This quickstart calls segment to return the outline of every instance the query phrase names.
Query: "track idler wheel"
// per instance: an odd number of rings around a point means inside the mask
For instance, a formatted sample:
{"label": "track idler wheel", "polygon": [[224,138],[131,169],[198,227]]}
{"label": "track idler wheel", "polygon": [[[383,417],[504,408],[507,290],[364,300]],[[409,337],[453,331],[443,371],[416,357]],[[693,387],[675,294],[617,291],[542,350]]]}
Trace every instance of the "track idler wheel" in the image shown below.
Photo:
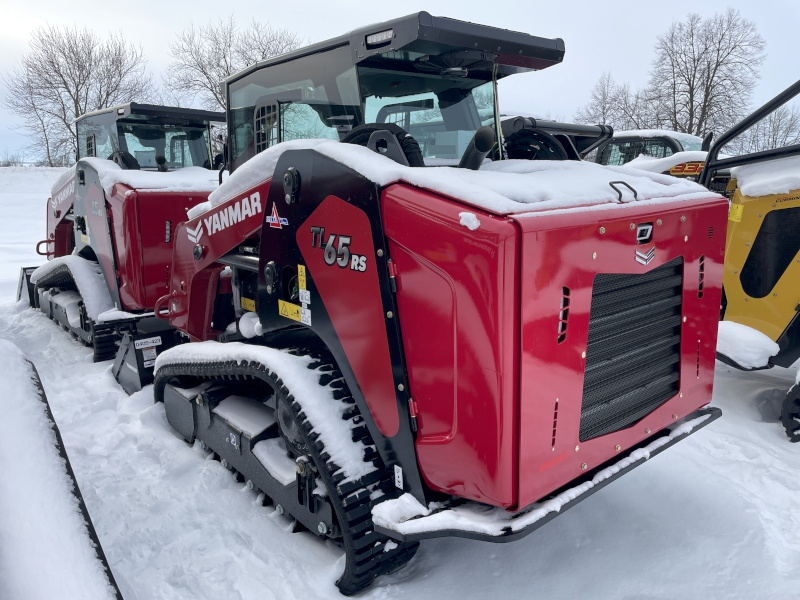
{"label": "track idler wheel", "polygon": [[800,384],[796,384],[788,392],[784,402],[781,414],[781,421],[791,442],[795,443],[800,442]]}

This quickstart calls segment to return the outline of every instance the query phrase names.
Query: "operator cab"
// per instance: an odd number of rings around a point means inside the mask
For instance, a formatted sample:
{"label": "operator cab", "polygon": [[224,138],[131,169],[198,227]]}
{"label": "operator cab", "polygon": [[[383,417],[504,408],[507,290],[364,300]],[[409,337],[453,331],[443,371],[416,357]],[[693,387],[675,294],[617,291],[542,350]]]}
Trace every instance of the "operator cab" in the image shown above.
{"label": "operator cab", "polygon": [[704,146],[702,138],[693,135],[666,130],[616,131],[613,138],[599,148],[596,157],[596,162],[605,165],[624,165],[643,154],[655,158],[665,158],[679,152],[708,150]]}
{"label": "operator cab", "polygon": [[218,167],[222,160],[222,155],[213,156],[211,129],[213,123],[225,124],[225,113],[191,109],[129,103],[82,115],[76,122],[78,139],[77,158],[96,157],[113,160],[123,169],[136,169],[155,171],[169,171],[185,167],[194,166],[210,169]]}
{"label": "operator cab", "polygon": [[228,103],[229,169],[233,171],[261,151],[278,143],[298,139],[324,139],[350,141],[347,136],[354,128],[368,124],[387,125],[386,129],[408,133],[418,142],[425,165],[458,164],[481,126],[496,128],[501,119],[496,106],[498,80],[511,74],[542,69],[561,62],[565,50],[562,39],[549,39],[420,13],[361,29],[251,66],[221,83]]}

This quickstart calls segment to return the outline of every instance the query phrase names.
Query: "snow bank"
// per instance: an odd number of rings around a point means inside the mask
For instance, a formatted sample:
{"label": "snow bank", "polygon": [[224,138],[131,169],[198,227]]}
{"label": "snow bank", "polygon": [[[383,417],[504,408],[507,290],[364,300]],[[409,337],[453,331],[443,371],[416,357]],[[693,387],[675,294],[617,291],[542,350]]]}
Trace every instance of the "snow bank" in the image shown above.
{"label": "snow bank", "polygon": [[[449,167],[423,168],[405,167],[364,147],[327,140],[297,140],[273,146],[251,159],[209,196],[208,202],[196,206],[188,212],[191,219],[270,178],[282,153],[292,149],[311,148],[360,173],[378,185],[383,186],[402,181],[418,187],[445,195],[497,214],[514,214],[529,211],[535,204],[537,210],[564,208],[603,204],[617,204],[619,196],[608,184],[613,181],[624,181],[637,190],[639,200],[661,199],[674,201],[696,199],[698,194],[708,197],[710,193],[696,183],[627,167],[607,166],[581,161],[542,161],[510,160],[485,163],[479,171]],[[623,192],[622,203],[633,201],[633,195],[629,192]]]}
{"label": "snow bank", "polygon": [[309,357],[299,357],[269,347],[234,343],[208,342],[185,344],[164,351],[156,359],[155,372],[167,365],[177,363],[205,363],[221,361],[254,362],[265,366],[277,374],[299,403],[318,434],[334,462],[340,466],[347,480],[356,479],[374,470],[373,464],[363,462],[363,446],[352,443],[349,422],[342,419],[346,406],[333,398],[333,387],[318,385],[317,379],[307,367],[313,360]]}
{"label": "snow bank", "polygon": [[54,598],[85,599],[114,599],[115,595],[97,558],[76,498],[72,493],[72,482],[65,470],[65,465],[56,448],[56,439],[33,381],[33,371],[20,350],[11,342],[0,339],[0,360],[4,368],[4,391],[3,416],[0,420],[0,456],[4,457],[0,491],[0,596],[10,599],[49,600]]}
{"label": "snow bank", "polygon": [[656,158],[643,154],[641,154],[633,160],[629,162],[626,166],[635,168],[654,173],[662,173],[680,164],[690,162],[705,162],[707,156],[707,152],[701,151],[683,151],[664,158]]}
{"label": "snow bank", "polygon": [[83,299],[87,314],[94,322],[99,322],[100,315],[115,308],[99,265],[75,255],[71,255],[53,259],[39,268],[31,274],[31,282],[35,283],[61,266],[66,266],[69,270]]}
{"label": "snow bank", "polygon": [[167,172],[123,169],[113,161],[92,157],[80,159],[97,171],[102,186],[107,196],[111,196],[114,185],[120,183],[137,190],[157,190],[163,192],[205,193],[217,189],[219,185],[218,178],[218,172],[198,167],[186,167]]}
{"label": "snow bank", "polygon": [[777,194],[783,194],[800,189],[800,155],[786,158],[731,168],[732,177],[736,179],[739,188],[744,196],[756,197]]}
{"label": "snow bank", "polygon": [[680,425],[667,436],[659,438],[643,448],[638,449],[617,463],[597,473],[591,480],[565,491],[551,499],[514,514],[503,509],[471,502],[436,512],[436,506],[425,507],[407,492],[396,499],[386,501],[373,508],[373,523],[406,535],[428,531],[459,530],[498,536],[503,535],[504,530],[519,531],[535,523],[550,513],[560,511],[565,505],[634,463],[649,459],[652,452],[681,436],[689,433],[696,427],[708,419],[711,415],[705,415]]}
{"label": "snow bank", "polygon": [[717,352],[731,359],[738,364],[746,368],[757,368],[764,367],[768,364],[769,358],[777,354],[780,349],[778,345],[763,333],[748,326],[731,321],[720,321],[718,331]]}

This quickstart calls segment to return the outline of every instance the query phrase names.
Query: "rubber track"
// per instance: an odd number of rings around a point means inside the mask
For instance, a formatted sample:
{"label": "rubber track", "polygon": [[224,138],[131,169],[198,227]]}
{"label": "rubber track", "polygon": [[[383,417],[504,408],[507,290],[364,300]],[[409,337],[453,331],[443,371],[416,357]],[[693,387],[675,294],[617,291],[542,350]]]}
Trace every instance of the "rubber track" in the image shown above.
{"label": "rubber track", "polygon": [[781,421],[791,442],[796,443],[800,442],[800,384],[795,384],[789,391],[784,401],[781,416]]}
{"label": "rubber track", "polygon": [[[342,530],[342,541],[346,554],[346,566],[337,586],[342,594],[349,596],[357,593],[369,586],[376,577],[398,570],[412,559],[420,542],[405,543],[391,540],[396,547],[384,552],[388,537],[375,532],[372,520],[372,508],[380,502],[398,496],[392,477],[374,450],[374,443],[366,428],[354,427],[363,420],[335,363],[327,351],[293,350],[292,354],[312,357],[309,369],[318,372],[320,380],[338,387],[336,395],[338,400],[348,405],[344,417],[351,422],[355,442],[364,446],[364,460],[373,463],[377,469],[358,480],[339,485],[344,478],[339,466],[331,459],[300,406],[276,373],[257,362],[242,363],[223,361],[215,363],[177,363],[161,367],[156,374],[156,399],[161,398],[164,386],[173,377],[189,377],[205,379],[236,379],[251,377],[263,380],[284,394],[304,437],[327,491]],[[370,496],[377,489],[384,493],[376,502]]]}
{"label": "rubber track", "polygon": [[[114,359],[118,350],[120,340],[122,336],[117,333],[113,325],[95,323],[90,319],[93,329],[92,343],[94,363]],[[79,293],[71,272],[67,266],[63,265],[56,268],[36,283],[36,289],[56,287],[73,287]]]}

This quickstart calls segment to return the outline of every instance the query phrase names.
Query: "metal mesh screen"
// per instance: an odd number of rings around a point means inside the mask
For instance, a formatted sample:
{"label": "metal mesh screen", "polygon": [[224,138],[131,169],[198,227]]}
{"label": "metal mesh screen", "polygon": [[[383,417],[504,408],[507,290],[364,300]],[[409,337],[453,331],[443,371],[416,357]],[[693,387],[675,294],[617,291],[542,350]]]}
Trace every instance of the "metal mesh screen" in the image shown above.
{"label": "metal mesh screen", "polygon": [[600,274],[595,277],[592,298],[579,438],[583,442],[630,426],[654,410],[678,392],[679,380],[682,289],[683,285],[683,258],[678,258],[645,274]]}

